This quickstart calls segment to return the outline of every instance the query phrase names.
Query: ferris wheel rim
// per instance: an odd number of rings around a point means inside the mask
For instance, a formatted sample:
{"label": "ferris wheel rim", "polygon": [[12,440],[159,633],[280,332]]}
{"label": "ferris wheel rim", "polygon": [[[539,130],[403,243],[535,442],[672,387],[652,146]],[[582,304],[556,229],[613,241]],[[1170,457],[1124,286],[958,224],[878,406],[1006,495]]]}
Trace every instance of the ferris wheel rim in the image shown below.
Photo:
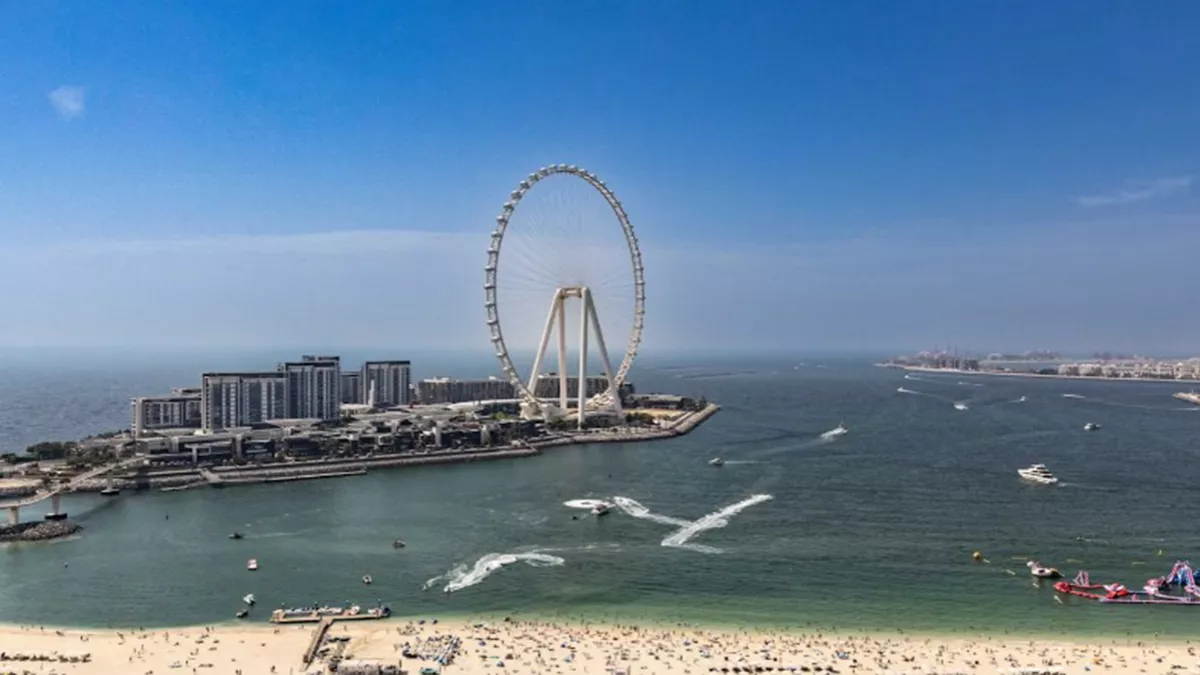
{"label": "ferris wheel rim", "polygon": [[535,184],[553,175],[562,174],[573,176],[586,182],[604,197],[622,229],[629,253],[634,283],[634,318],[624,355],[611,380],[613,394],[624,383],[641,343],[644,324],[644,270],[640,248],[636,235],[622,204],[613,191],[595,174],[575,165],[558,164],[540,168],[526,177],[510,195],[496,219],[496,226],[491,235],[485,272],[485,306],[491,342],[505,374],[523,400],[538,402],[538,398],[522,379],[513,363],[503,336],[497,297],[497,278],[502,246],[509,222],[519,203]]}

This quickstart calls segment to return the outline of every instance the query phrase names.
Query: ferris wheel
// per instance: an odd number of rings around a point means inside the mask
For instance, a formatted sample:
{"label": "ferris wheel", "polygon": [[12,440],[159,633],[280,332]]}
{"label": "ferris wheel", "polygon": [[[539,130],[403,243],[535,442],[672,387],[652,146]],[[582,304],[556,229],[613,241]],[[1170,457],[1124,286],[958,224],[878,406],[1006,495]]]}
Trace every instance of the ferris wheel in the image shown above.
{"label": "ferris wheel", "polygon": [[[539,169],[522,180],[503,205],[490,241],[484,282],[487,322],[492,342],[503,371],[522,401],[522,415],[527,418],[559,419],[565,416],[574,401],[580,429],[590,412],[621,412],[620,392],[641,343],[644,317],[644,270],[638,242],[625,210],[613,191],[596,175],[575,165],[557,164]],[[536,350],[524,377],[518,369],[501,325],[500,302],[504,297],[508,334],[515,344]],[[605,329],[610,337],[628,335],[624,354],[615,367],[609,352]],[[554,336],[557,367],[553,373],[542,373]],[[604,374],[589,376],[589,352],[595,350]],[[568,350],[577,358],[575,373],[569,375]]]}

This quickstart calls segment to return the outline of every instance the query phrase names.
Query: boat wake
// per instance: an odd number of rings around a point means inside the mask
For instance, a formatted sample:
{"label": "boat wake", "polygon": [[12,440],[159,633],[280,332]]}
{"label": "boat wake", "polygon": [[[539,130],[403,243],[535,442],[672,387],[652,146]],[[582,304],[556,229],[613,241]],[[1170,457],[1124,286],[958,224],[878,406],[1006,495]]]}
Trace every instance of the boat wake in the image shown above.
{"label": "boat wake", "polygon": [[661,545],[666,547],[679,548],[710,554],[718,554],[724,551],[715,547],[690,543],[693,538],[705,531],[727,526],[729,518],[754,505],[773,499],[771,494],[758,494],[692,521],[656,514],[640,503],[630,498],[618,496],[613,498],[614,503],[624,512],[633,517],[679,528],[663,539]]}
{"label": "boat wake", "polygon": [[904,387],[899,387],[897,390],[898,393],[918,395],[925,395],[923,393],[908,389]]}
{"label": "boat wake", "polygon": [[688,543],[696,536],[705,531],[724,527],[728,525],[729,518],[754,505],[773,499],[773,495],[763,494],[758,494],[709,514],[697,520],[686,525],[662,540],[661,546],[679,548],[684,548],[700,552],[713,554],[722,552],[720,548]]}
{"label": "boat wake", "polygon": [[1081,399],[1085,399],[1086,397],[1082,395],[1070,393],[1064,393],[1060,395],[1064,398]]}
{"label": "boat wake", "polygon": [[528,553],[492,553],[485,555],[475,562],[473,566],[459,565],[442,575],[430,579],[422,586],[426,590],[445,580],[444,592],[451,593],[479,584],[493,573],[511,564],[522,562],[534,567],[543,567],[560,566],[566,561],[559,557],[542,553],[530,552]]}
{"label": "boat wake", "polygon": [[657,514],[652,512],[646,507],[639,502],[630,498],[618,496],[613,498],[613,502],[617,505],[619,509],[628,515],[640,519],[647,520],[661,524],[679,527],[683,527],[689,525],[690,521]]}
{"label": "boat wake", "polygon": [[604,501],[599,499],[577,499],[564,502],[564,506],[571,508],[588,510],[608,504]]}

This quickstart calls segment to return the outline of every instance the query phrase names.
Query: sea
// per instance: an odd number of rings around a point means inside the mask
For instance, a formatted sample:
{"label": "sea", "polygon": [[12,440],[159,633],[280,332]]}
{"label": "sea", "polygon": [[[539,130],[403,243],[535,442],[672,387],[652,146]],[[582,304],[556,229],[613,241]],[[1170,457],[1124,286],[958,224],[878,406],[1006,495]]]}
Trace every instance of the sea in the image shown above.
{"label": "sea", "polygon": [[[1135,588],[1180,560],[1200,559],[1195,487],[1200,483],[1200,408],[1171,398],[1179,384],[912,373],[875,367],[876,355],[727,355],[649,355],[637,362],[630,378],[640,391],[705,396],[723,409],[689,435],[666,441],[559,448],[533,458],[379,471],[338,479],[210,490],[67,496],[63,507],[85,528],[80,535],[52,542],[0,546],[0,622],[85,627],[179,626],[230,621],[248,592],[259,601],[249,621],[264,621],[274,606],[387,603],[401,617],[517,616],[612,622],[675,623],[816,630],[1083,636],[1187,636],[1193,634],[1200,607],[1112,606],[1067,598],[1028,575],[1027,560]],[[288,354],[168,354],[8,352],[0,355],[0,451],[16,451],[40,440],[64,440],[128,426],[130,398],[196,384],[200,371],[266,367]],[[498,370],[488,355],[437,354],[414,359],[414,377],[484,375]],[[1058,487],[1030,485],[1015,472],[1033,463],[1046,463],[1063,481]],[[592,498],[619,504],[600,519],[572,502]],[[40,518],[41,506],[24,510],[24,518]]]}

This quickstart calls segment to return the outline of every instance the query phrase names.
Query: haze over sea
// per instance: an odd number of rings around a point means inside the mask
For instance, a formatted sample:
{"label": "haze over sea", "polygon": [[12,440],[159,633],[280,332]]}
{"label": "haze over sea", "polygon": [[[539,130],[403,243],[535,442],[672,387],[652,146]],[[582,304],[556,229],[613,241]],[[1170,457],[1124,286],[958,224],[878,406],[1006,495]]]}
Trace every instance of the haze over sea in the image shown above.
{"label": "haze over sea", "polygon": [[[53,625],[122,626],[213,623],[230,619],[245,593],[255,592],[261,606],[386,601],[402,616],[527,613],[604,619],[679,620],[710,623],[1058,634],[1189,634],[1178,609],[1054,602],[1052,589],[1035,587],[1023,566],[1026,558],[1135,587],[1199,551],[1194,518],[1199,411],[1169,397],[1180,385],[905,374],[873,367],[874,356],[650,357],[637,362],[631,377],[640,390],[703,395],[723,405],[723,411],[688,436],[663,442],[556,449],[530,459],[373,472],[359,477],[216,490],[67,497],[64,508],[86,528],[81,536],[57,542],[0,547],[0,621]],[[129,397],[193,384],[203,369],[263,368],[291,352],[125,357],[7,351],[0,359],[0,450],[9,451],[46,439],[66,439],[128,426]],[[617,511],[601,520],[563,506],[571,499],[628,497],[661,516],[691,521],[757,494],[772,495],[690,540],[719,552],[661,545],[679,527]],[[426,581],[489,554],[517,552],[550,555],[564,562],[535,567],[518,561],[487,576],[451,575],[465,588],[444,595],[445,578],[423,593]],[[479,376],[496,371],[488,356],[413,355],[415,376]],[[1024,484],[1015,470],[1036,461],[1048,464],[1064,482],[1051,489]],[[820,436],[844,421],[851,433],[832,439]],[[971,564],[970,553],[978,548],[992,564]],[[1104,423],[1100,432],[1082,431],[1089,420]],[[260,560],[260,572],[244,570],[250,557]],[[353,367],[363,355],[343,353],[344,362]],[[728,460],[719,470],[707,464],[716,455]],[[247,533],[241,542],[226,538],[235,529]],[[406,539],[408,548],[392,550],[394,538]],[[22,515],[40,518],[41,506]]]}

